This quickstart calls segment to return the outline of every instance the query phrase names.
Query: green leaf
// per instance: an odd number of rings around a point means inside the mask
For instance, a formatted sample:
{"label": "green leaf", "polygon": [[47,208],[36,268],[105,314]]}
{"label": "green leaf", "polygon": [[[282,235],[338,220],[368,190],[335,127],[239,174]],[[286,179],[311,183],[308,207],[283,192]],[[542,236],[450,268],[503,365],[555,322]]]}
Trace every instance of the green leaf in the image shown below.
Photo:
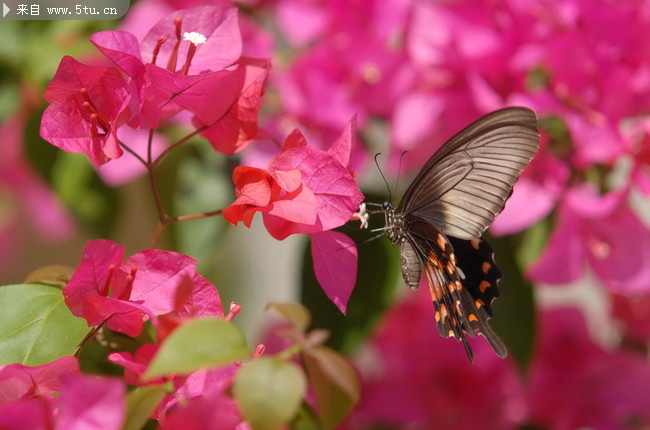
{"label": "green leaf", "polygon": [[298,303],[282,303],[272,302],[267,304],[267,308],[275,309],[281,316],[297,330],[304,331],[308,328],[311,322],[311,316],[309,310],[304,306]]}
{"label": "green leaf", "polygon": [[353,366],[347,359],[330,348],[319,346],[303,351],[302,355],[309,379],[314,389],[318,403],[318,408],[321,421],[325,429],[333,429],[348,415],[354,406],[359,401],[360,391],[360,380]]}
{"label": "green leaf", "polygon": [[146,386],[138,387],[129,393],[127,397],[127,409],[126,418],[122,430],[138,430],[143,428],[151,414],[169,391],[166,385],[154,385],[152,386]]}
{"label": "green leaf", "polygon": [[44,364],[67,355],[72,355],[89,330],[88,326],[84,320],[73,315],[65,304],[63,295],[60,288],[37,284],[19,284],[0,287],[0,357],[0,365],[16,363],[32,366]]}
{"label": "green leaf", "polygon": [[305,374],[296,364],[275,358],[262,357],[252,361],[241,368],[236,375],[233,388],[236,400],[244,417],[255,430],[271,430],[280,428],[293,419],[297,412],[307,388]]}
{"label": "green leaf", "polygon": [[147,380],[159,376],[171,374],[187,374],[202,368],[220,366],[229,364],[248,355],[249,351],[244,336],[236,326],[222,319],[213,317],[206,317],[193,320],[179,327],[164,341],[143,378]]}

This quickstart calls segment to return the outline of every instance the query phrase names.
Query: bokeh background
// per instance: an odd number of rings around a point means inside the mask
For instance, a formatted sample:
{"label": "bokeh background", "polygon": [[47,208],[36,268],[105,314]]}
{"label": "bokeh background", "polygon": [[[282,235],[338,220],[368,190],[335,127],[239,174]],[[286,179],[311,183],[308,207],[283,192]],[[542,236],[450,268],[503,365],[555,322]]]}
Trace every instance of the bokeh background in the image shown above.
{"label": "bokeh background", "polygon": [[[176,224],[163,237],[159,246],[198,258],[200,272],[216,284],[225,303],[233,299],[244,307],[237,320],[252,341],[274,342],[263,305],[269,301],[297,300],[307,304],[314,316],[314,326],[330,330],[330,345],[353,357],[363,380],[362,401],[344,425],[348,428],[650,429],[650,198],[650,1],[550,0],[440,1],[424,0],[240,1],[232,3],[239,8],[245,54],[273,59],[260,114],[260,138],[244,152],[231,158],[216,153],[200,138],[173,154],[159,172],[165,205],[176,215],[226,207],[234,198],[231,174],[237,164],[255,164],[274,155],[273,139],[280,139],[298,126],[312,145],[327,147],[356,113],[360,138],[351,162],[368,201],[381,202],[390,194],[371,158],[380,151],[379,165],[398,196],[427,158],[450,136],[482,115],[504,106],[521,105],[535,109],[540,119],[543,147],[517,184],[512,198],[487,235],[504,275],[492,325],[508,346],[511,355],[504,360],[497,359],[482,338],[475,339],[476,363],[470,366],[459,343],[437,337],[428,291],[407,292],[400,278],[397,251],[383,238],[360,245],[358,280],[345,317],[327,299],[314,278],[307,238],[295,236],[279,242],[271,238],[258,220],[250,230],[212,218]],[[86,240],[102,237],[118,241],[132,254],[146,247],[155,229],[156,211],[143,173],[127,167],[97,172],[82,155],[61,152],[38,137],[38,127],[45,104],[42,93],[64,54],[91,65],[101,57],[86,37],[96,31],[118,28],[140,36],[158,20],[175,9],[208,4],[200,1],[140,1],[133,3],[124,19],[113,21],[2,21],[0,27],[0,284],[18,283],[41,265],[60,264],[76,267]],[[160,147],[189,131],[187,118],[179,118],[159,134]],[[358,224],[340,228],[361,244],[373,234],[358,229]]]}

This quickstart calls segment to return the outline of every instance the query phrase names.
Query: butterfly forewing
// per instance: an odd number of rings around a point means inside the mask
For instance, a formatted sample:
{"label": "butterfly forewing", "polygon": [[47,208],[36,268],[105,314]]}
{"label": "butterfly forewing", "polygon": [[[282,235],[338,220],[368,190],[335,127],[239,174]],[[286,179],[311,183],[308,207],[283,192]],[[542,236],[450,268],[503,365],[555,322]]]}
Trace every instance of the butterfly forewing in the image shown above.
{"label": "butterfly forewing", "polygon": [[534,112],[526,108],[507,108],[485,116],[450,139],[425,165],[407,190],[397,209],[397,213],[417,215],[431,222],[445,235],[466,239],[478,238],[501,211],[512,191],[512,187],[523,170],[534,156],[539,146],[539,134],[537,130],[537,119]]}

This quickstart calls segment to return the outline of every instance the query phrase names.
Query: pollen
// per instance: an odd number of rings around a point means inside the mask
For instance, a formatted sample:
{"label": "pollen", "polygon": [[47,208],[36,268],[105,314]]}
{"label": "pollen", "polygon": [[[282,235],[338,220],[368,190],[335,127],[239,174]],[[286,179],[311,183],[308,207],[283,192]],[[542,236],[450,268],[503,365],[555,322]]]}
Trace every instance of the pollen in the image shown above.
{"label": "pollen", "polygon": [[196,32],[185,32],[183,35],[183,40],[188,41],[195,45],[198,45],[206,43],[207,39],[203,34]]}

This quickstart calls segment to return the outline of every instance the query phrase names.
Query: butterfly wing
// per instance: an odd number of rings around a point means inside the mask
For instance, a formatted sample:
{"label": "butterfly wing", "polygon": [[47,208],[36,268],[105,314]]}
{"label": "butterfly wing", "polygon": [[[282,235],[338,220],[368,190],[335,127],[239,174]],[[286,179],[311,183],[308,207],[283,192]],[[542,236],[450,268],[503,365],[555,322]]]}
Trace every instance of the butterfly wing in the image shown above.
{"label": "butterfly wing", "polygon": [[483,117],[460,132],[443,145],[427,162],[407,190],[397,209],[399,213],[417,215],[431,222],[444,234],[467,240],[479,237],[501,211],[519,175],[534,156],[539,146],[539,134],[537,128],[537,118],[534,112],[526,108],[516,107],[499,110]]}
{"label": "butterfly wing", "polygon": [[[502,358],[508,354],[503,343],[487,324],[491,314],[491,301],[500,294],[497,285],[501,273],[494,262],[492,250],[486,242],[479,239],[472,241],[448,238],[427,220],[416,216],[406,216],[407,231],[407,239],[417,256],[430,286],[432,299],[434,303],[437,329],[442,337],[454,337],[463,343],[469,358],[473,362],[473,353],[464,335],[475,337],[477,332],[485,337],[497,355]],[[460,251],[456,252],[453,243],[457,243]]]}

